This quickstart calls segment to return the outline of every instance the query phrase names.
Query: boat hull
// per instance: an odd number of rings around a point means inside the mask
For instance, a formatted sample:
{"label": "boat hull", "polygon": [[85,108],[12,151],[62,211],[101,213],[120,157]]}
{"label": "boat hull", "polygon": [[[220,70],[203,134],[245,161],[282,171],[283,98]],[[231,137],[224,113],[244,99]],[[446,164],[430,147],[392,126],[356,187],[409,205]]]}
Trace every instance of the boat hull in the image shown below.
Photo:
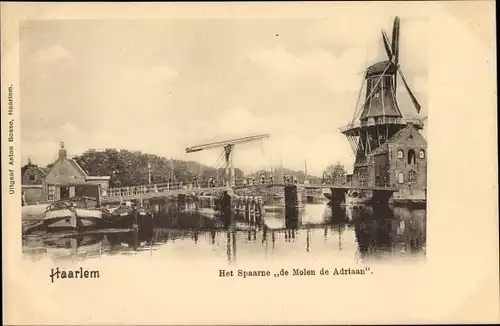
{"label": "boat hull", "polygon": [[149,211],[142,208],[124,208],[126,209],[119,208],[112,213],[104,217],[104,221],[107,227],[132,229],[137,228],[149,228],[153,224],[154,220],[154,215]]}
{"label": "boat hull", "polygon": [[115,214],[111,215],[105,218],[104,220],[109,227],[118,228],[132,228],[136,225],[135,213],[132,211],[127,213]]}
{"label": "boat hull", "polygon": [[98,226],[102,220],[102,212],[98,210],[77,209],[73,210],[69,209],[62,209],[58,210],[53,210],[45,212],[44,225],[47,231],[66,230],[73,230],[93,228]]}

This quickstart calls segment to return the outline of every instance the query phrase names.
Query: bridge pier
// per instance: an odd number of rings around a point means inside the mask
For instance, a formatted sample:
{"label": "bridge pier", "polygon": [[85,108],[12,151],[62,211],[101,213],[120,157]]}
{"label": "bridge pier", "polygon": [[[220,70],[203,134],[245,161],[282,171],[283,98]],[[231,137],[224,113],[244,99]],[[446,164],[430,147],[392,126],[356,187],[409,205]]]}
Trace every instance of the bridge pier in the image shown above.
{"label": "bridge pier", "polygon": [[224,192],[221,199],[220,209],[221,215],[224,225],[225,228],[228,228],[234,226],[234,220],[232,212],[232,199],[231,195],[227,192]]}
{"label": "bridge pier", "polygon": [[330,201],[332,204],[339,205],[345,202],[345,195],[347,191],[346,189],[338,188],[330,188],[331,192],[331,199]]}
{"label": "bridge pier", "polygon": [[286,185],[284,189],[285,209],[285,224],[287,228],[291,228],[293,229],[298,227],[298,219],[299,213],[298,215],[299,205],[299,198],[298,189],[296,185]]}
{"label": "bridge pier", "polygon": [[186,195],[184,194],[179,194],[177,197],[177,207],[178,211],[182,211],[185,210],[186,206]]}
{"label": "bridge pier", "polygon": [[299,203],[298,190],[296,185],[286,185],[284,188],[285,206],[286,208],[291,207],[298,207]]}
{"label": "bridge pier", "polygon": [[393,194],[392,192],[376,190],[373,190],[372,200],[372,204],[379,205],[384,205],[382,206],[388,205],[389,201]]}

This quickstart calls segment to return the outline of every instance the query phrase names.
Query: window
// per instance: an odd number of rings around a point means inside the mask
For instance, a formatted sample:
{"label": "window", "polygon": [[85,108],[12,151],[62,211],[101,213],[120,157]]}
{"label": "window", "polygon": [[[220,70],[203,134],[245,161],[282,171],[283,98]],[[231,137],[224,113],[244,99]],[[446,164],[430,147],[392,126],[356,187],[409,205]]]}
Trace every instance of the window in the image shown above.
{"label": "window", "polygon": [[402,150],[398,150],[397,154],[398,158],[398,159],[402,159],[404,158],[404,154]]}
{"label": "window", "polygon": [[414,170],[410,170],[408,173],[408,181],[409,183],[413,183],[416,182],[416,172]]}
{"label": "window", "polygon": [[398,177],[398,181],[401,185],[402,184],[404,183],[404,174],[403,172],[399,172]]}
{"label": "window", "polygon": [[416,155],[414,150],[412,149],[411,148],[408,152],[408,156],[407,163],[410,164],[415,164],[415,159]]}
{"label": "window", "polygon": [[34,182],[32,181],[36,181],[36,175],[32,174],[28,175],[28,177],[29,181]]}
{"label": "window", "polygon": [[48,185],[48,200],[54,200],[54,189],[55,191],[54,185]]}
{"label": "window", "polygon": [[419,154],[419,158],[421,159],[425,159],[425,151],[424,150],[420,150]]}

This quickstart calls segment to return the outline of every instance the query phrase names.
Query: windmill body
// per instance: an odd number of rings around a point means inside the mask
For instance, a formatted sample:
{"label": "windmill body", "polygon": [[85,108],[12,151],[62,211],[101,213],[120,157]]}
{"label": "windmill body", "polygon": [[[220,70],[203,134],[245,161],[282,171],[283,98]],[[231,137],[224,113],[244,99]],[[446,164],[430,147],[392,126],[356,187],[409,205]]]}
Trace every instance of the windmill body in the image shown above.
{"label": "windmill body", "polygon": [[[389,60],[377,62],[367,67],[355,111],[352,120],[340,130],[347,138],[355,156],[353,174],[350,178],[352,185],[369,186],[399,186],[402,190],[395,197],[413,198],[416,192],[419,198],[425,193],[426,185],[426,142],[419,132],[424,125],[422,120],[405,118],[401,112],[397,98],[397,83],[401,80],[418,114],[421,107],[407,83],[398,61],[399,51],[399,18],[395,18],[391,43],[389,43],[386,33],[382,31],[383,41]],[[355,197],[365,197],[369,199],[370,195],[362,196],[361,192],[357,192]]]}

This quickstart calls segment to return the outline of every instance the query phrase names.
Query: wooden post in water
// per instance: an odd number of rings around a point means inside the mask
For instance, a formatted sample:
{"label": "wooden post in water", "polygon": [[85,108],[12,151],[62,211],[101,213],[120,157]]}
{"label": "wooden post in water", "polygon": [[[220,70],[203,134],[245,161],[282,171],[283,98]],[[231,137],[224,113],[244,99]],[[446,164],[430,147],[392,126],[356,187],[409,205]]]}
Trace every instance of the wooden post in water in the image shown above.
{"label": "wooden post in water", "polygon": [[138,213],[136,209],[134,212],[134,216],[133,229],[136,230],[138,229]]}

